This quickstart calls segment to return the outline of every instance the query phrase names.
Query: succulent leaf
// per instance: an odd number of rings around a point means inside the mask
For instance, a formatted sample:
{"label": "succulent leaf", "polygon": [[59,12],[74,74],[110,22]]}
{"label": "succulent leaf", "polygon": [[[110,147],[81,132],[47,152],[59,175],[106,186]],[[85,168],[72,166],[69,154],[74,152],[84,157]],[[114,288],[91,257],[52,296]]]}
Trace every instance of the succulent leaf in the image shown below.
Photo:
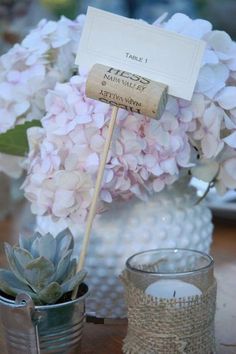
{"label": "succulent leaf", "polygon": [[54,238],[50,233],[43,236],[39,233],[35,233],[32,237],[26,237],[20,234],[19,241],[19,246],[11,246],[5,242],[5,251],[11,271],[7,270],[0,270],[0,289],[5,293],[12,296],[22,293],[27,293],[33,300],[37,304],[49,304],[57,302],[61,298],[64,293],[70,292],[84,280],[86,272],[82,271],[76,274],[76,259],[71,259],[73,251],[74,244],[72,235],[68,229],[66,229]]}
{"label": "succulent leaf", "polygon": [[19,245],[20,247],[28,250],[30,245],[30,240],[25,237],[25,235],[21,234],[19,234]]}
{"label": "succulent leaf", "polygon": [[56,280],[56,281],[61,282],[64,278],[70,263],[72,252],[72,250],[68,250],[65,254],[60,260],[57,267]]}
{"label": "succulent leaf", "polygon": [[30,250],[31,253],[34,258],[38,258],[40,256],[39,251],[39,242],[40,238],[36,238],[32,243]]}
{"label": "succulent leaf", "polygon": [[77,273],[71,278],[62,284],[62,287],[63,293],[66,293],[71,291],[84,280],[87,274],[87,272],[83,270],[81,270],[81,271]]}
{"label": "succulent leaf", "polygon": [[22,234],[19,234],[19,244],[20,248],[23,248],[29,251],[31,251],[31,246],[33,242],[37,237],[37,234],[39,233],[34,233],[33,235],[29,237],[28,235],[28,237]]}
{"label": "succulent leaf", "polygon": [[73,277],[76,273],[77,266],[77,262],[75,258],[73,259],[72,259],[70,263],[66,273],[65,273],[63,282],[65,282]]}
{"label": "succulent leaf", "polygon": [[12,296],[15,296],[21,293],[28,293],[33,299],[34,295],[30,288],[26,285],[21,282],[11,271],[3,269],[0,269],[0,287],[2,291]]}
{"label": "succulent leaf", "polygon": [[21,267],[21,269],[26,267],[29,263],[33,261],[33,257],[26,249],[18,247],[14,247],[13,250],[16,261],[17,260]]}
{"label": "succulent leaf", "polygon": [[55,272],[55,269],[53,263],[49,260],[48,260],[44,257],[40,257],[35,259],[27,265],[24,271],[24,275],[26,279],[35,289],[39,289],[40,290],[49,284]]}
{"label": "succulent leaf", "polygon": [[38,247],[39,251],[39,255],[44,257],[52,261],[53,263],[56,253],[56,241],[54,237],[49,233],[39,239],[39,243]]}
{"label": "succulent leaf", "polygon": [[56,236],[57,246],[57,253],[56,251],[57,257],[57,261],[58,261],[62,258],[63,254],[74,247],[74,242],[73,237],[69,229],[65,229]]}
{"label": "succulent leaf", "polygon": [[63,294],[63,292],[61,287],[57,282],[53,282],[50,284],[45,288],[39,292],[39,299],[43,302],[48,304],[52,304],[57,302]]}
{"label": "succulent leaf", "polygon": [[23,274],[23,270],[17,260],[15,259],[14,254],[13,247],[9,244],[5,242],[4,245],[5,252],[10,268],[16,277],[21,281],[26,284],[28,284],[28,283],[24,277]]}

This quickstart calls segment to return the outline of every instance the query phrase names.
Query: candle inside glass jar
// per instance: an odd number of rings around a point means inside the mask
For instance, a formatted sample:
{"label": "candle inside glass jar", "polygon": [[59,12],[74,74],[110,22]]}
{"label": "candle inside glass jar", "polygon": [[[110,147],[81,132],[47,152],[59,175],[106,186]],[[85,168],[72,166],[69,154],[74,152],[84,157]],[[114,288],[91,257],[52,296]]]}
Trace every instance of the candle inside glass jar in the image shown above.
{"label": "candle inside glass jar", "polygon": [[197,287],[194,285],[180,280],[170,279],[168,280],[160,280],[155,282],[151,284],[146,288],[145,293],[146,295],[150,295],[154,297],[167,299],[180,298],[199,295],[199,296],[202,295],[202,291]]}

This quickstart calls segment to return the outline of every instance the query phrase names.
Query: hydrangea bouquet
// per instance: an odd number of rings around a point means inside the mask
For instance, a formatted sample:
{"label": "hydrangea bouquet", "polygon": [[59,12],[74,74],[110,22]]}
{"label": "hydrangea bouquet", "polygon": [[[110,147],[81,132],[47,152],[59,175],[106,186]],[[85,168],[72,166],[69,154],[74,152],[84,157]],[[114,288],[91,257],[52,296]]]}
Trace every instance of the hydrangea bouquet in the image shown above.
{"label": "hydrangea bouquet", "polygon": [[[20,146],[23,155],[25,154],[23,167],[27,169],[27,176],[24,184],[25,196],[31,202],[33,214],[49,217],[53,221],[65,221],[67,225],[84,222],[92,198],[95,178],[111,112],[108,105],[90,99],[85,96],[86,73],[80,67],[80,74],[76,73],[74,68],[75,54],[83,25],[84,17],[80,16],[74,21],[63,18],[57,22],[43,20],[24,40],[21,44],[14,47],[0,59],[0,110],[1,114],[0,129],[0,151],[7,153],[16,153]],[[105,171],[101,194],[100,211],[103,207],[103,203],[109,203],[118,198],[128,199],[135,196],[144,200],[151,194],[162,190],[185,174],[191,174],[215,186],[220,193],[236,188],[236,45],[227,33],[212,29],[211,23],[202,19],[193,20],[182,14],[177,14],[165,22],[157,20],[153,25],[206,41],[207,46],[192,100],[192,102],[170,97],[165,111],[160,120],[156,121],[143,116],[120,110],[117,124]],[[2,170],[6,171],[10,161],[8,155],[1,155],[0,163]],[[10,143],[17,134],[23,138],[14,140],[19,142],[18,147]]]}

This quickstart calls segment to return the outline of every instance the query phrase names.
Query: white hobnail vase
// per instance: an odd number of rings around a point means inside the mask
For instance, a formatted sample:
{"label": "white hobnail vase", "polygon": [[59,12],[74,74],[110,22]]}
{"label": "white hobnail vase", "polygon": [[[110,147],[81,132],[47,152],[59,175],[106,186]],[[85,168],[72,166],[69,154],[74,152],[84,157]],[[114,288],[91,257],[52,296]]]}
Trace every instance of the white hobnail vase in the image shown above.
{"label": "white hobnail vase", "polygon": [[[146,202],[135,199],[128,201],[116,201],[112,203],[107,211],[97,217],[94,221],[85,267],[88,272],[87,282],[90,289],[90,295],[87,302],[87,312],[91,315],[104,318],[121,318],[126,317],[126,310],[124,299],[123,287],[118,277],[124,268],[127,258],[135,253],[150,249],[161,248],[182,248],[200,250],[208,253],[211,245],[213,228],[211,211],[203,202],[196,204],[197,200],[196,189],[189,185],[189,180],[185,178],[168,187],[163,191],[154,195]],[[76,244],[77,256],[79,254],[84,232],[79,225],[72,230],[76,238]],[[39,217],[38,222],[38,229],[42,232],[58,232],[55,228],[46,221],[42,222]]]}

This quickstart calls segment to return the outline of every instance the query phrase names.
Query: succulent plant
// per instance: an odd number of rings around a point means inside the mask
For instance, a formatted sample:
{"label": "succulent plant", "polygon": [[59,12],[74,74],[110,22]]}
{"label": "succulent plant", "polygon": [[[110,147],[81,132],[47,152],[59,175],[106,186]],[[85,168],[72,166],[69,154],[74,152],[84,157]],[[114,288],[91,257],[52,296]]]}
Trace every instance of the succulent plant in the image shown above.
{"label": "succulent plant", "polygon": [[82,282],[86,275],[85,271],[76,272],[77,263],[75,258],[71,258],[74,246],[73,237],[68,229],[66,229],[54,238],[50,233],[42,236],[40,233],[36,232],[33,236],[29,238],[22,235],[19,236],[19,245],[13,247],[5,242],[5,251],[10,268],[10,270],[4,269],[0,269],[0,288],[4,293],[14,297],[21,293],[26,293],[31,296],[35,304],[39,305],[56,303],[63,295],[70,292]]}

